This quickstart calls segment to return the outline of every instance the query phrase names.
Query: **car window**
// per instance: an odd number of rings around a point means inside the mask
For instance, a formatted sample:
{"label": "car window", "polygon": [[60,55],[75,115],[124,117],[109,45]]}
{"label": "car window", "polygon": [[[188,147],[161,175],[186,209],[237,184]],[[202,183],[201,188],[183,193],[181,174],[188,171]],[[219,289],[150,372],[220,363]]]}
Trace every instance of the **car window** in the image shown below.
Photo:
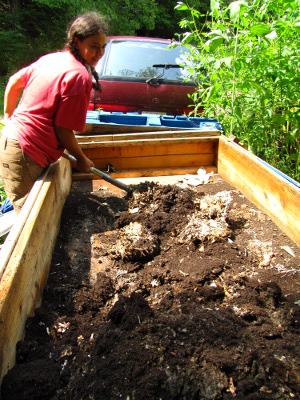
{"label": "car window", "polygon": [[[186,57],[188,50],[178,46],[171,49],[167,43],[152,42],[142,41],[112,41],[103,71],[103,76],[111,76],[135,78],[147,79],[155,77],[164,71],[162,67],[153,67],[153,65],[165,64],[176,65],[182,64],[184,57]],[[163,75],[163,79],[168,80],[186,80],[187,72],[182,68],[170,68],[165,70]]]}

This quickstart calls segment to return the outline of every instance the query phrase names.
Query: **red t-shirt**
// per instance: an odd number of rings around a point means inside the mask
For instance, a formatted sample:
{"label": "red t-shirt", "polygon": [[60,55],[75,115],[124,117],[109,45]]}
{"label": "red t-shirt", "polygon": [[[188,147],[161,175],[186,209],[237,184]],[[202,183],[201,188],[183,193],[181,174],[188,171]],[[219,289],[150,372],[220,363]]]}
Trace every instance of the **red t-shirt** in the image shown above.
{"label": "red t-shirt", "polygon": [[70,53],[66,51],[50,54],[42,57],[34,63],[20,71],[25,87],[19,104],[6,125],[6,129],[10,130],[13,137],[17,138],[23,151],[37,163],[44,167],[55,161],[60,157],[64,150],[55,133],[54,126],[84,132],[86,116],[92,84],[90,75],[86,68]]}

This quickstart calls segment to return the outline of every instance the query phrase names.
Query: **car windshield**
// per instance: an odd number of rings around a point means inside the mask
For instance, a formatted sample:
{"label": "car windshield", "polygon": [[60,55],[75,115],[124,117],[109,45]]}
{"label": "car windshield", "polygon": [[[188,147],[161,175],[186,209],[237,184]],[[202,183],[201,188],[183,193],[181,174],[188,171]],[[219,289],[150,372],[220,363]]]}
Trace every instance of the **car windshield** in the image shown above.
{"label": "car windshield", "polygon": [[187,57],[188,49],[178,46],[170,48],[168,43],[163,43],[147,41],[139,41],[113,40],[109,52],[103,72],[103,76],[112,76],[147,79],[156,77],[164,71],[161,65],[168,65],[172,67],[165,69],[162,79],[167,80],[179,81],[187,80],[188,72],[180,66]]}

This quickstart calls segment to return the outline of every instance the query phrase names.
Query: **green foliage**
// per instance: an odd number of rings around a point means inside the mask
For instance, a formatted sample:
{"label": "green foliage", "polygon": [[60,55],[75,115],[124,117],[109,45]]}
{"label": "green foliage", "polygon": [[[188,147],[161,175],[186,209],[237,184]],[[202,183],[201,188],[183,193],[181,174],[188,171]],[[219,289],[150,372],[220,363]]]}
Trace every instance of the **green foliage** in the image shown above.
{"label": "green foliage", "polygon": [[299,161],[300,147],[300,78],[299,74],[300,56],[300,33],[299,0],[270,0],[264,1],[256,0],[250,1],[241,0],[235,1],[226,6],[221,1],[212,0],[210,13],[206,17],[205,25],[199,25],[200,14],[198,9],[182,2],[177,3],[176,9],[186,14],[180,24],[186,31],[180,38],[185,45],[194,44],[198,51],[192,52],[190,72],[197,79],[198,88],[193,98],[196,108],[204,105],[207,115],[216,117],[224,125],[227,135],[234,133],[251,151],[296,180],[300,179]]}
{"label": "green foliage", "polygon": [[[3,119],[3,115],[4,101],[5,82],[6,81],[2,80],[0,82],[0,119]],[[0,126],[0,131],[2,128],[0,124]]]}
{"label": "green foliage", "polygon": [[[144,30],[149,31],[154,29],[157,16],[157,9],[155,0],[146,1],[140,0],[104,0],[100,2],[92,0],[29,0],[25,2],[10,0],[0,2],[0,50],[1,56],[0,71],[1,81],[7,82],[8,77],[22,67],[31,63],[44,54],[63,48],[66,37],[67,24],[77,15],[88,11],[98,11],[108,23],[110,35],[133,35]],[[166,3],[173,2],[170,0]]]}
{"label": "green foliage", "polygon": [[[20,60],[24,60],[26,61],[29,50],[29,47],[25,36],[19,30],[15,29],[11,29],[7,30],[0,30],[0,52],[1,56],[0,75],[5,75],[9,71],[14,71],[18,69],[22,64]],[[6,44],[9,43],[9,46]]]}
{"label": "green foliage", "polygon": [[[4,190],[3,185],[0,179],[0,206],[1,206],[6,198],[6,194]],[[4,239],[2,238],[0,238],[0,245],[2,245],[4,241]]]}
{"label": "green foliage", "polygon": [[[1,178],[0,176],[0,206],[2,205],[7,196],[6,195],[3,185]],[[3,126],[1,122],[0,123],[0,131],[2,130]]]}
{"label": "green foliage", "polygon": [[7,196],[6,195],[5,191],[4,190],[3,184],[0,180],[0,205],[2,205]]}
{"label": "green foliage", "polygon": [[[62,48],[64,44],[66,35],[66,27],[69,21],[79,14],[89,11],[98,11],[108,23],[110,35],[130,35],[155,36],[173,38],[178,27],[181,15],[174,8],[175,0],[150,0],[146,2],[142,0],[104,0],[100,1],[90,0],[28,0],[24,1],[18,0],[3,0],[0,4],[0,48],[1,54],[0,75],[4,80],[18,69],[32,62],[42,55]],[[199,5],[204,13],[208,10],[210,0],[206,0]],[[199,4],[198,0],[190,0],[194,4]]]}
{"label": "green foliage", "polygon": [[153,29],[155,18],[155,11],[156,7],[155,0],[150,0],[146,2],[143,0],[104,0],[100,2],[92,0],[83,0],[79,1],[75,0],[32,0],[36,7],[47,6],[53,9],[55,8],[63,11],[64,15],[73,18],[75,15],[89,11],[97,11],[106,18],[109,24],[111,34],[122,34],[133,35],[138,30],[144,27],[148,29]]}
{"label": "green foliage", "polygon": [[22,67],[29,64],[40,56],[48,52],[61,48],[65,40],[66,26],[67,22],[65,12],[60,9],[43,5],[37,9],[32,1],[28,1],[24,6],[15,13],[1,13],[0,18],[0,44],[1,60],[0,75],[6,76],[10,75]]}
{"label": "green foliage", "polygon": [[[2,205],[7,196],[6,195],[1,178],[0,176],[0,206]],[[2,130],[3,126],[1,122],[0,123],[0,131]]]}

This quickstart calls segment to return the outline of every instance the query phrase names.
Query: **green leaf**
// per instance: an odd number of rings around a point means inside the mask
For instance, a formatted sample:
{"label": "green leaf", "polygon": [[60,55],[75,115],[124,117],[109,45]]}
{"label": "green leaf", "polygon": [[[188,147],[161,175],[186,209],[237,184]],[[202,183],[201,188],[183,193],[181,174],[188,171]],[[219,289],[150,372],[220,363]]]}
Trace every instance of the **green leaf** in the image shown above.
{"label": "green leaf", "polygon": [[230,12],[230,16],[231,20],[235,22],[239,20],[240,16],[240,14],[241,6],[243,5],[247,6],[247,2],[243,0],[239,0],[231,3],[228,8],[229,8]]}
{"label": "green leaf", "polygon": [[192,9],[191,11],[191,15],[195,18],[197,19],[200,18],[201,14],[202,15],[198,10]]}
{"label": "green leaf", "polygon": [[212,12],[214,13],[214,12],[219,10],[220,8],[220,1],[218,0],[211,0],[210,3],[210,7]]}
{"label": "green leaf", "polygon": [[250,29],[250,33],[255,36],[264,36],[270,34],[272,31],[267,25],[263,24],[256,24],[258,25],[253,25]]}
{"label": "green leaf", "polygon": [[190,22],[190,21],[186,19],[182,19],[179,23],[180,28],[184,29],[185,28],[189,28]]}
{"label": "green leaf", "polygon": [[249,82],[253,88],[254,88],[258,91],[262,93],[265,93],[266,91],[264,87],[256,81],[252,80],[249,80]]}
{"label": "green leaf", "polygon": [[242,119],[242,113],[240,108],[237,104],[234,108],[234,111],[235,115],[240,122]]}
{"label": "green leaf", "polygon": [[178,2],[176,6],[173,8],[177,10],[184,11],[189,10],[189,8],[186,4],[182,2]]}
{"label": "green leaf", "polygon": [[208,32],[206,36],[218,36],[218,37],[222,36],[223,33],[222,32],[220,29],[216,29],[218,30],[213,30],[209,32]]}
{"label": "green leaf", "polygon": [[182,39],[182,43],[186,44],[190,43],[193,39],[194,38],[194,34],[190,32],[185,32],[183,35]]}
{"label": "green leaf", "polygon": [[217,85],[213,85],[209,88],[205,101],[207,101],[208,102],[212,96],[213,96],[217,89]]}
{"label": "green leaf", "polygon": [[213,52],[219,47],[223,44],[223,38],[221,37],[215,37],[215,38],[208,40],[205,44],[205,45],[208,49],[209,52]]}
{"label": "green leaf", "polygon": [[221,59],[220,61],[222,62],[229,68],[231,67],[231,63],[233,58],[234,57],[231,56],[222,58]]}
{"label": "green leaf", "polygon": [[267,39],[271,41],[277,38],[278,36],[275,30],[272,31],[264,37],[268,38]]}

